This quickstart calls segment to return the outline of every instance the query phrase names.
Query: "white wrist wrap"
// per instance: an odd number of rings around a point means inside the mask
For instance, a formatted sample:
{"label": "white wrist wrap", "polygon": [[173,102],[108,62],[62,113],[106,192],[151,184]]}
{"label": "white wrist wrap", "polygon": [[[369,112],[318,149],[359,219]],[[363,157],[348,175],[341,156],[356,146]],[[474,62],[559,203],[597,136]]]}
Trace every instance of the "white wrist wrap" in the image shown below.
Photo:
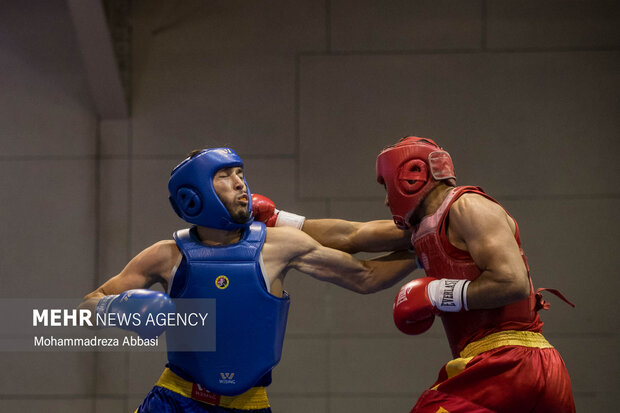
{"label": "white wrist wrap", "polygon": [[445,312],[457,312],[463,309],[468,310],[466,295],[468,286],[471,281],[467,280],[445,279],[441,279],[439,280],[434,280],[428,284],[427,291],[431,303],[438,309]]}
{"label": "white wrist wrap", "polygon": [[301,230],[305,221],[305,217],[292,213],[284,211],[277,211],[277,217],[276,221],[275,226],[289,226],[294,227]]}

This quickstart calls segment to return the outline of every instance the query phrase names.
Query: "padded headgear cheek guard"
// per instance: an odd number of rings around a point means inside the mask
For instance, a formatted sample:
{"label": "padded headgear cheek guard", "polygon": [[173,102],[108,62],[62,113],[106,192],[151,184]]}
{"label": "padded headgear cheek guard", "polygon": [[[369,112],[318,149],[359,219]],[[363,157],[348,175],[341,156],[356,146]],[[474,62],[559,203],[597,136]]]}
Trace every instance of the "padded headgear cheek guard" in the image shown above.
{"label": "padded headgear cheek guard", "polygon": [[230,148],[215,148],[201,151],[198,155],[184,160],[172,170],[168,186],[170,203],[179,217],[188,222],[197,225],[219,229],[232,230],[248,227],[253,221],[251,214],[252,208],[250,191],[244,177],[244,183],[246,188],[248,200],[248,207],[250,218],[244,223],[234,222],[227,209],[221,201],[213,186],[213,178],[218,170],[230,167],[243,167],[243,160]]}
{"label": "padded headgear cheek guard", "polygon": [[406,229],[410,227],[410,219],[415,210],[430,191],[437,185],[440,180],[455,178],[454,168],[450,155],[430,139],[410,136],[402,139],[394,145],[387,147],[378,155],[376,163],[377,179],[380,184],[385,185],[389,205],[394,221],[399,228]]}

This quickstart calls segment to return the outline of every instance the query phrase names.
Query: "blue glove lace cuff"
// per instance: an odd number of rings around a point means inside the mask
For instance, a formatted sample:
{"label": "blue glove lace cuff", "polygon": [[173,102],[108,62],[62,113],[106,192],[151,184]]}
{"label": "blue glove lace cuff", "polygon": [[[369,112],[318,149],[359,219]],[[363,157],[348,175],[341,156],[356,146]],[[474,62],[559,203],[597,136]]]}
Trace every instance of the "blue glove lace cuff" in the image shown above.
{"label": "blue glove lace cuff", "polygon": [[95,313],[99,315],[103,315],[106,314],[111,303],[118,295],[106,295],[97,302],[95,309]]}

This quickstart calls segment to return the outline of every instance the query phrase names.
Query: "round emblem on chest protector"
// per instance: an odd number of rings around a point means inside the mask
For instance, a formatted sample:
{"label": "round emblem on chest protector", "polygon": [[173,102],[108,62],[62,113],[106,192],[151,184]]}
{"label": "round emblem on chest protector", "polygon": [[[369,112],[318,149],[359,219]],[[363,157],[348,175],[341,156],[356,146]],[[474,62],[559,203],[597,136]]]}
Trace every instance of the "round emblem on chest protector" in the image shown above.
{"label": "round emblem on chest protector", "polygon": [[229,285],[229,280],[226,276],[222,275],[219,275],[215,280],[215,284],[218,289],[224,289],[228,287]]}

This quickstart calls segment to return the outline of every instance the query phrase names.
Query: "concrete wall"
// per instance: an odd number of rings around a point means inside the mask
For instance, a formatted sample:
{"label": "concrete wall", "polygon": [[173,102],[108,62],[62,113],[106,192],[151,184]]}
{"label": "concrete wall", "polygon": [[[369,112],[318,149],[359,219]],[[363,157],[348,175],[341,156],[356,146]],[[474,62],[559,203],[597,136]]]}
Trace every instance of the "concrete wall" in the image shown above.
{"label": "concrete wall", "polygon": [[[382,203],[384,190],[374,181],[374,159],[381,148],[408,134],[434,138],[453,155],[460,184],[477,184],[503,203],[519,222],[536,287],[557,287],[578,305],[574,310],[551,296],[552,309],[542,314],[547,338],[560,350],[571,374],[578,411],[613,410],[618,403],[618,323],[615,293],[620,286],[616,274],[618,248],[619,168],[620,5],[614,1],[455,0],[201,1],[133,0],[133,67],[132,114],[129,120],[97,120],[65,5],[61,0],[9,1],[0,5],[0,72],[4,93],[0,94],[0,178],[3,238],[0,259],[1,297],[80,297],[120,270],[134,254],[183,225],[168,206],[166,184],[170,169],[192,148],[229,145],[244,158],[251,190],[274,198],[280,208],[315,217],[337,217],[362,220],[390,217]],[[268,392],[275,412],[407,412],[451,355],[439,322],[424,336],[408,337],[397,332],[391,321],[391,304],[397,288],[362,297],[295,272],[285,280],[292,302],[284,353]],[[5,411],[133,411],[158,377],[165,361],[162,354],[144,353],[0,353],[5,374],[0,375],[0,410]]]}

